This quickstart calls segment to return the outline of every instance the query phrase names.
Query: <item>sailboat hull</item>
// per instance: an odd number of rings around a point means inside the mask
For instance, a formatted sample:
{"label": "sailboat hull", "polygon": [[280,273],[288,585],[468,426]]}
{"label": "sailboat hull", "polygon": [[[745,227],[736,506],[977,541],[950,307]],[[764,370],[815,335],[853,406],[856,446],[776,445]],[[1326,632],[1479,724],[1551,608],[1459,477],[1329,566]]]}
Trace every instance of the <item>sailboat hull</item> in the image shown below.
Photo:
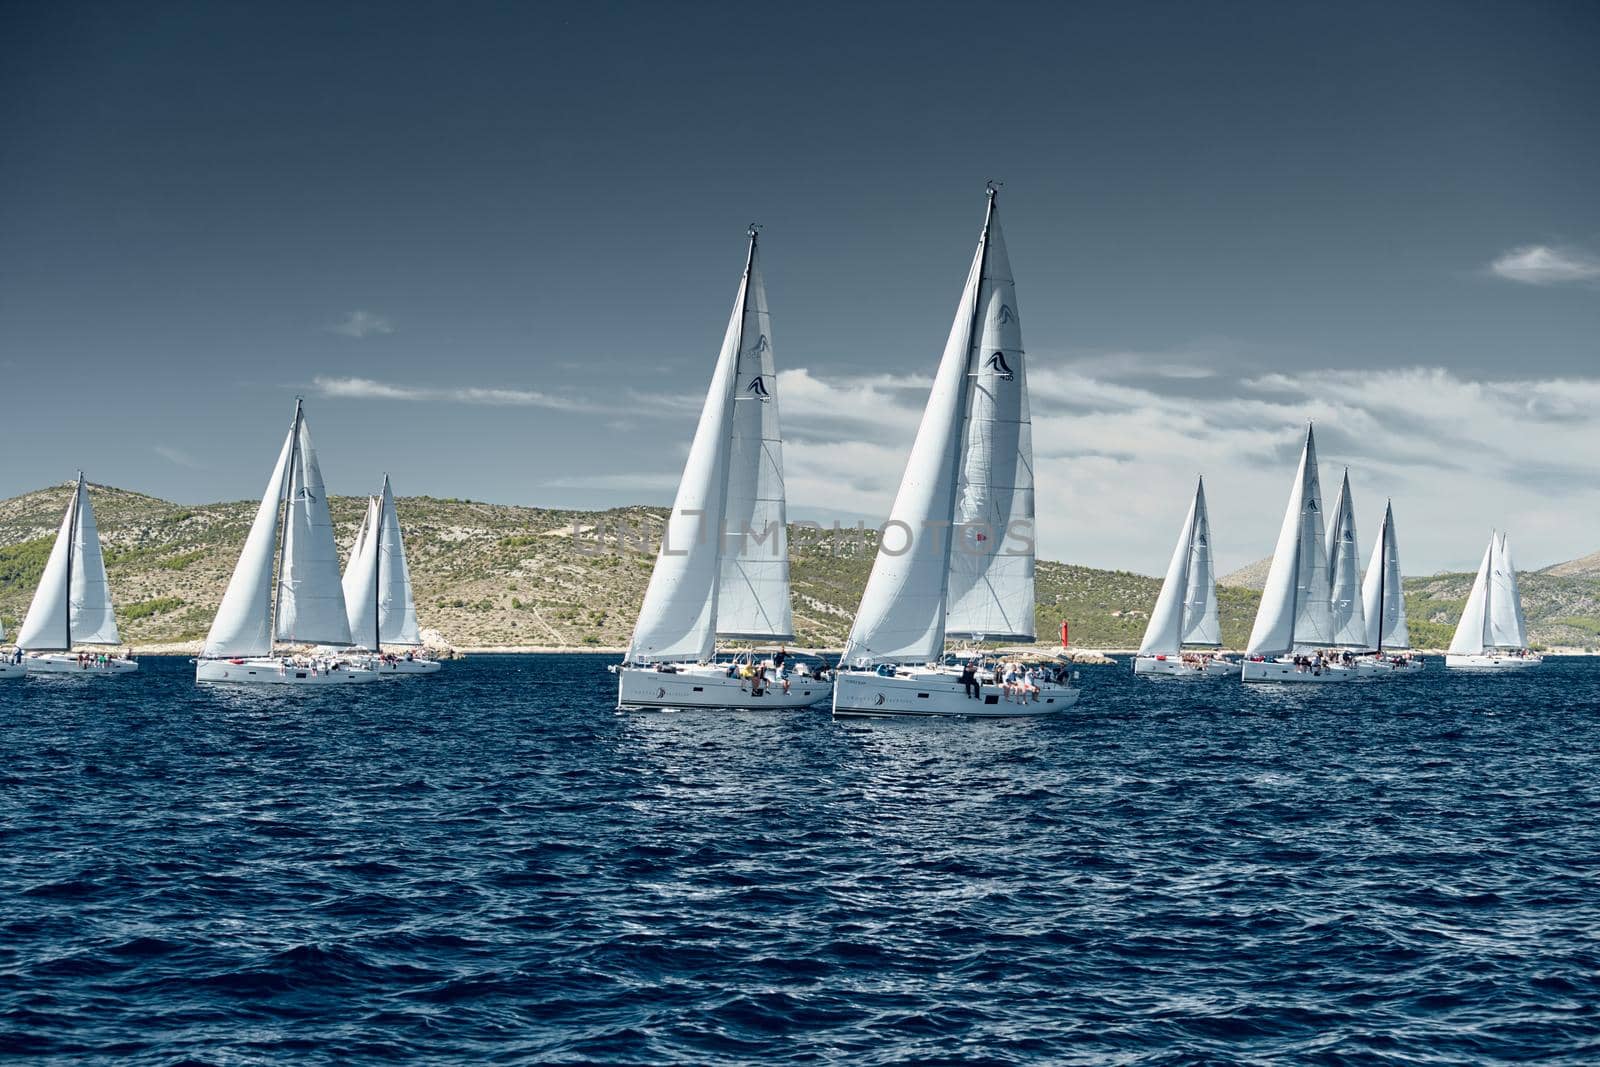
{"label": "sailboat hull", "polygon": [[1185,679],[1236,677],[1240,671],[1240,663],[1220,658],[1208,658],[1202,661],[1184,661],[1180,656],[1162,655],[1140,655],[1135,658],[1134,675],[1156,677],[1173,677]]}
{"label": "sailboat hull", "polygon": [[1301,684],[1335,684],[1356,681],[1360,676],[1355,669],[1341,666],[1337,667],[1325,665],[1319,668],[1300,666],[1289,660],[1245,660],[1241,667],[1241,680],[1245,682]]}
{"label": "sailboat hull", "polygon": [[9,662],[4,662],[0,664],[0,679],[10,679],[14,678],[19,679],[25,676],[27,672],[25,666],[21,664],[13,664]]}
{"label": "sailboat hull", "polygon": [[1522,656],[1507,655],[1486,652],[1479,654],[1448,654],[1445,658],[1446,668],[1489,671],[1518,670],[1533,667],[1542,663],[1542,657],[1534,655]]}
{"label": "sailboat hull", "polygon": [[27,656],[23,663],[28,674],[66,674],[85,677],[113,677],[137,672],[138,666],[136,661],[119,657],[109,659],[104,663],[94,662],[92,657],[81,662],[76,653],[40,653]]}
{"label": "sailboat hull", "polygon": [[671,671],[659,671],[652,667],[616,667],[619,679],[618,708],[624,710],[693,709],[774,710],[803,708],[826,701],[832,689],[831,683],[815,677],[790,674],[789,692],[784,692],[781,680],[770,682],[760,695],[753,693],[749,680],[727,676],[727,665],[686,665]]}
{"label": "sailboat hull", "polygon": [[1390,658],[1363,657],[1355,661],[1356,672],[1364,678],[1374,678],[1378,679],[1402,677],[1418,673],[1424,669],[1424,662],[1419,656],[1397,662]]}
{"label": "sailboat hull", "polygon": [[407,677],[437,673],[441,668],[441,663],[435,660],[417,659],[408,661],[403,659],[387,662],[372,658],[362,660],[362,666],[375,673],[381,678]]}
{"label": "sailboat hull", "polygon": [[379,676],[372,671],[350,666],[323,668],[294,665],[283,659],[262,657],[218,660],[199,660],[196,664],[196,681],[209,683],[319,686],[375,682]]}
{"label": "sailboat hull", "polygon": [[836,717],[925,717],[1018,718],[1047,716],[1068,710],[1079,700],[1081,689],[1044,682],[1035,698],[1026,699],[1006,693],[1001,686],[981,684],[978,697],[968,696],[955,671],[901,667],[892,678],[869,671],[844,671],[835,676],[833,711]]}

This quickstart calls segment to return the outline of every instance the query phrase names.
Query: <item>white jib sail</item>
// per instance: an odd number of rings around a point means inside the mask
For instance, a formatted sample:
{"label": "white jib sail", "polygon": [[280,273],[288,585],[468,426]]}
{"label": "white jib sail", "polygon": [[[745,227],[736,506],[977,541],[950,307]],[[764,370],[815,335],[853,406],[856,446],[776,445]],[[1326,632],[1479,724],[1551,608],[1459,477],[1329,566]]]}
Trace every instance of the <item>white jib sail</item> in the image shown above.
{"label": "white jib sail", "polygon": [[341,582],[349,628],[353,642],[359,647],[376,649],[378,630],[378,534],[380,500],[374,497],[369,500]]}
{"label": "white jib sail", "polygon": [[1034,482],[1030,416],[1017,296],[998,214],[991,211],[974,318],[974,342],[969,364],[963,449],[951,528],[945,638],[1031,642],[1035,636]]}
{"label": "white jib sail", "polygon": [[630,644],[627,660],[633,663],[668,661],[707,662],[714,653],[722,535],[736,378],[749,277],[747,272],[741,281],[705,401]]}
{"label": "white jib sail", "polygon": [[345,606],[335,537],[321,472],[305,418],[299,419],[299,447],[292,452],[290,488],[286,503],[281,567],[279,572],[276,635],[279,640],[295,644],[350,645],[351,637]]}
{"label": "white jib sail", "polygon": [[966,395],[971,383],[974,322],[995,201],[991,195],[982,233],[955,314],[947,343],[845,648],[845,663],[930,662],[942,653],[945,636],[946,583],[950,554],[949,526],[954,515],[960,439]]}
{"label": "white jib sail", "polygon": [[42,651],[67,650],[80,644],[115,645],[120,641],[109,593],[109,588],[94,514],[84,479],[80,473],[37,590],[18,635],[17,643],[20,648]]}
{"label": "white jib sail", "polygon": [[1521,649],[1526,646],[1526,631],[1514,565],[1511,560],[1505,533],[1500,533],[1492,541],[1492,557],[1491,562],[1486,645],[1497,648]]}
{"label": "white jib sail", "polygon": [[1305,443],[1247,650],[1253,655],[1278,656],[1295,648],[1329,644],[1332,633],[1328,575],[1322,518],[1322,506],[1312,429],[1308,427]]}
{"label": "white jib sail", "polygon": [[715,634],[721,637],[760,640],[789,640],[793,638],[781,435],[770,317],[758,259],[757,238],[751,233],[730,425],[724,512],[725,525],[716,598]]}
{"label": "white jib sail", "polygon": [[1410,647],[1397,542],[1391,505],[1386,505],[1385,514],[1362,587],[1363,609],[1367,630],[1367,647],[1382,650],[1406,650]]}
{"label": "white jib sail", "polygon": [[1327,554],[1330,578],[1330,612],[1332,623],[1332,645],[1353,648],[1368,648],[1364,606],[1361,596],[1358,545],[1353,505],[1347,470],[1344,475],[1332,523],[1328,529]]}
{"label": "white jib sail", "polygon": [[1180,640],[1183,645],[1216,647],[1221,645],[1220,621],[1210,540],[1209,520],[1202,479],[1198,484],[1193,509],[1195,516],[1191,540]]}
{"label": "white jib sail", "polygon": [[293,425],[285,440],[237,564],[201,652],[203,658],[264,656],[272,653],[272,579],[284,485],[295,440],[295,429]]}
{"label": "white jib sail", "polygon": [[422,642],[402,533],[389,480],[386,475],[379,500],[379,513],[381,524],[381,536],[377,538],[380,555],[378,578],[379,633],[383,644],[399,646],[420,646]]}
{"label": "white jib sail", "polygon": [[1470,655],[1482,653],[1490,641],[1488,617],[1490,594],[1490,574],[1495,552],[1496,534],[1492,534],[1448,650],[1451,654]]}

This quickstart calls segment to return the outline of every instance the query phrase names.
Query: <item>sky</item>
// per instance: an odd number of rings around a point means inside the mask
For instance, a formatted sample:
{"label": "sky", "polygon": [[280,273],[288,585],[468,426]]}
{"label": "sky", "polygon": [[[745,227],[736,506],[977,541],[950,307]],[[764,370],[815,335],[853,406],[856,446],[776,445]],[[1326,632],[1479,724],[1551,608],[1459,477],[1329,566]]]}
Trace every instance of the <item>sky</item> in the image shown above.
{"label": "sky", "polygon": [[1263,558],[1274,544],[1305,423],[1315,419],[1327,493],[1348,465],[1364,552],[1391,497],[1406,571],[1475,568],[1491,527],[1509,528],[1519,565],[1540,566],[1600,550],[1600,5],[1587,3],[531,4],[9,2],[0,9],[0,497],[74,476],[185,502],[258,497],[301,394],[331,492],[368,493],[388,471],[398,492],[563,508],[670,502],[742,268],[747,224],[761,222],[792,518],[882,517],[892,499],[982,221],[984,180],[997,179],[1030,366],[1042,556],[1160,574],[1198,476],[1204,473],[1219,568]]}

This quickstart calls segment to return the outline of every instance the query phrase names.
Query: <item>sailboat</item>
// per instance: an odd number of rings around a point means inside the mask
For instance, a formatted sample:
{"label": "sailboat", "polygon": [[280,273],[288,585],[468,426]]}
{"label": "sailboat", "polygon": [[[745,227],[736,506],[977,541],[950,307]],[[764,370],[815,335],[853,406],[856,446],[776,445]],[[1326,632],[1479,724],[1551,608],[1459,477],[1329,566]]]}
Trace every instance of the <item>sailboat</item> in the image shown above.
{"label": "sailboat", "polygon": [[17,646],[29,653],[23,662],[29,674],[66,674],[107,677],[137,672],[138,664],[129,658],[103,652],[81,653],[72,650],[81,646],[119,646],[120,641],[95,519],[84,476],[80,471],[38,588],[17,636]]}
{"label": "sailboat", "polygon": [[1321,650],[1337,642],[1328,559],[1328,543],[1324,540],[1323,511],[1313,432],[1308,425],[1303,450],[1241,671],[1243,681],[1315,683],[1345,682],[1356,678],[1355,669],[1335,664]]}
{"label": "sailboat", "polygon": [[1058,663],[1024,673],[1013,664],[978,670],[977,654],[945,655],[946,640],[1030,642],[1035,638],[1033,458],[1025,370],[1014,283],[996,208],[996,188],[991,182],[982,232],[905,471],[835,678],[834,713],[839,716],[1028,716],[1063,712],[1079,699],[1066,667]]}
{"label": "sailboat", "polygon": [[1240,664],[1210,653],[1194,654],[1183,651],[1188,648],[1216,649],[1222,643],[1208,517],[1202,477],[1186,517],[1134,665],[1135,675],[1189,678],[1237,676]]}
{"label": "sailboat", "polygon": [[750,652],[719,664],[715,657],[716,639],[782,643],[793,639],[781,438],[768,306],[758,260],[758,227],[751,226],[743,275],[689,454],[625,661],[611,668],[618,676],[619,708],[799,708],[826,700],[832,685],[803,664],[791,668],[782,654],[770,663]]}
{"label": "sailboat", "polygon": [[1367,648],[1367,630],[1361,588],[1362,576],[1360,571],[1358,538],[1348,468],[1344,473],[1332,520],[1328,526],[1326,555],[1328,560],[1330,593],[1329,604],[1333,633],[1332,645],[1339,648],[1363,650]]}
{"label": "sailboat", "polygon": [[337,553],[323,480],[301,403],[297,398],[293,420],[242,551],[196,665],[196,681],[255,684],[324,685],[374,681],[377,675],[339,654],[275,655],[275,643],[346,647],[353,644],[340,583]]}
{"label": "sailboat", "polygon": [[1362,587],[1363,612],[1367,630],[1367,645],[1373,654],[1356,661],[1361,672],[1382,677],[1423,669],[1423,659],[1410,655],[1410,644],[1391,501],[1386,507],[1382,523]]}
{"label": "sailboat", "polygon": [[1526,624],[1516,573],[1505,534],[1493,532],[1446,657],[1446,668],[1490,670],[1515,669],[1538,665],[1543,658],[1527,650]]}
{"label": "sailboat", "polygon": [[[374,653],[363,662],[370,669],[386,677],[432,673],[441,669],[438,661],[424,658],[409,651],[422,645],[408,565],[389,479],[385,474],[380,494],[370,498],[342,582],[346,613],[354,646]],[[407,648],[404,655],[384,654],[383,646]]]}

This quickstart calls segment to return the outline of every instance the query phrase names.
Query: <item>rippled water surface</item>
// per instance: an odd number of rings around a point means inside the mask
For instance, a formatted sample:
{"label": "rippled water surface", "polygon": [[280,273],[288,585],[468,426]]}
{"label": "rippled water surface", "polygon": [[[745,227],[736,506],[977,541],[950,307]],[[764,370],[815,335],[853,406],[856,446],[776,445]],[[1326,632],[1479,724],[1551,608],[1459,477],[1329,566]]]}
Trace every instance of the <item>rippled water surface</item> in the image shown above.
{"label": "rippled water surface", "polygon": [[835,724],[827,714],[617,714],[603,656],[504,656],[449,664],[437,678],[298,693],[196,688],[185,660],[147,660],[141,678],[93,685],[39,678],[0,686],[0,1049],[42,1060],[139,1063],[292,1061],[929,1062],[1600,1062],[1600,661],[1559,659],[1518,677],[1427,676],[1380,686],[1246,690],[1236,683],[1135,682],[1122,667],[1084,669],[1085,700],[1064,718],[1039,722]]}

